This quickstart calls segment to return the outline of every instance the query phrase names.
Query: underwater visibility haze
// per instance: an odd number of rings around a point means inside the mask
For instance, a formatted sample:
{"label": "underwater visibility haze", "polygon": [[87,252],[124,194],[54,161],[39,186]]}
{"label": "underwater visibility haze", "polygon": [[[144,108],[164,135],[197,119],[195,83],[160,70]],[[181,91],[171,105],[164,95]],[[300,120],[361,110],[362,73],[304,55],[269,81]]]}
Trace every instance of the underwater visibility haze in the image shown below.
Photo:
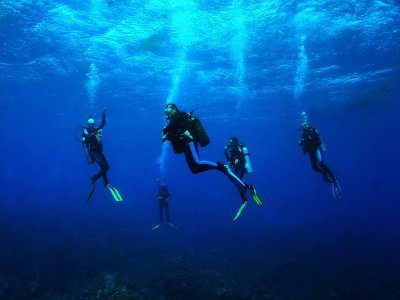
{"label": "underwater visibility haze", "polygon": [[[150,300],[211,299],[257,300],[312,299],[400,299],[400,194],[399,190],[400,148],[400,3],[396,0],[295,1],[225,0],[160,0],[20,1],[0,0],[0,115],[1,140],[0,197],[0,299],[146,299]],[[199,118],[211,141],[207,147],[199,147],[200,158],[225,164],[224,147],[234,135],[248,148],[253,169],[243,180],[254,185],[263,203],[258,205],[250,199],[238,220],[233,219],[242,202],[238,190],[221,172],[213,171],[191,174],[183,154],[175,154],[169,142],[162,143],[162,130],[166,125],[164,109],[169,102]],[[81,141],[83,127],[91,115],[98,127],[105,107],[107,121],[102,131],[104,152],[110,166],[109,183],[119,191],[124,201],[114,201],[112,189],[104,189],[100,179],[89,202],[85,201],[91,186],[91,177],[99,171],[99,165],[87,163]],[[326,147],[323,160],[340,180],[343,196],[335,198],[328,183],[314,170],[300,146],[302,111],[318,130]],[[172,227],[165,223],[158,227],[159,209],[156,194],[161,183],[166,183],[171,194],[169,204]]]}

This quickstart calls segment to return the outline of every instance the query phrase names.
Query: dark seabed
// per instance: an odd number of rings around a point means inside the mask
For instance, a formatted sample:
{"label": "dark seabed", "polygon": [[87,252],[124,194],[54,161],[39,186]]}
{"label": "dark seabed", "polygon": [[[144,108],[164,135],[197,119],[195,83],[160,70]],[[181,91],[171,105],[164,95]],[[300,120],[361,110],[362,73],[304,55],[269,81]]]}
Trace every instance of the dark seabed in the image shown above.
{"label": "dark seabed", "polygon": [[[182,299],[295,300],[390,300],[400,299],[400,194],[399,190],[400,148],[400,4],[395,0],[331,1],[160,0],[20,1],[1,0],[0,5],[0,102],[1,154],[0,183],[0,299],[33,299],[48,300],[75,299],[178,300]],[[209,146],[199,149],[202,159],[225,162],[224,147],[232,136],[237,136],[249,149],[254,172],[245,176],[244,181],[254,184],[263,202],[261,207],[250,201],[238,220],[232,220],[241,203],[239,192],[222,173],[213,171],[192,175],[182,154],[176,155],[168,144],[161,142],[161,130],[165,126],[164,107],[170,101],[198,117],[212,140]],[[98,165],[88,165],[80,141],[82,128],[91,114],[99,125],[104,106],[107,110],[107,122],[103,132],[104,152],[110,165],[109,182],[120,191],[124,200],[117,203],[99,181],[89,204],[84,201],[90,189],[90,179],[98,170]],[[311,167],[309,159],[298,146],[302,111],[320,132],[327,149],[322,158],[339,178],[344,193],[340,199],[334,199],[331,189]],[[161,182],[167,183],[171,192],[170,209],[174,229],[165,223],[156,230],[151,228],[158,223],[158,201],[155,196]]]}

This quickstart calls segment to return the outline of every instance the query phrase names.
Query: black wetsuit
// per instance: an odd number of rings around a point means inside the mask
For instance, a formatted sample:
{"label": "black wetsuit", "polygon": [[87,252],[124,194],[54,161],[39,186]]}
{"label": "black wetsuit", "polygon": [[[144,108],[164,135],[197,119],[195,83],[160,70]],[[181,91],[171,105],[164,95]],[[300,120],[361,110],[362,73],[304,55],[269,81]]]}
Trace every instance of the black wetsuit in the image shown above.
{"label": "black wetsuit", "polygon": [[168,120],[169,122],[167,126],[163,130],[163,134],[165,137],[162,141],[169,140],[175,153],[184,153],[188,165],[191,172],[195,174],[210,170],[218,170],[222,172],[238,187],[240,191],[245,192],[246,190],[246,185],[234,174],[221,163],[216,163],[208,161],[200,160],[198,152],[198,146],[199,142],[196,138],[197,135],[193,127],[193,116],[189,113],[178,111],[173,117]]}
{"label": "black wetsuit", "polygon": [[103,152],[102,137],[102,129],[105,125],[106,121],[105,113],[103,113],[102,118],[102,123],[96,128],[92,126],[85,128],[82,135],[84,139],[82,143],[83,143],[93,161],[95,161],[100,166],[100,170],[98,174],[91,177],[93,182],[97,180],[102,177],[103,177],[105,187],[109,184],[107,173],[109,170],[109,165],[105,156]]}
{"label": "black wetsuit", "polygon": [[235,174],[241,179],[244,177],[246,170],[245,166],[246,162],[245,155],[243,151],[244,144],[228,144],[224,149],[224,154],[227,160],[232,167]]}
{"label": "black wetsuit", "polygon": [[299,143],[302,147],[304,154],[309,153],[311,163],[313,170],[322,174],[325,182],[331,183],[336,181],[336,177],[326,164],[322,160],[321,152],[320,148],[322,144],[322,141],[319,133],[316,128],[310,125],[303,129],[303,133]]}
{"label": "black wetsuit", "polygon": [[157,193],[157,198],[159,201],[159,207],[160,221],[160,225],[163,221],[163,210],[165,210],[166,215],[167,223],[170,223],[169,204],[169,200],[170,194],[167,186],[165,185],[161,185]]}

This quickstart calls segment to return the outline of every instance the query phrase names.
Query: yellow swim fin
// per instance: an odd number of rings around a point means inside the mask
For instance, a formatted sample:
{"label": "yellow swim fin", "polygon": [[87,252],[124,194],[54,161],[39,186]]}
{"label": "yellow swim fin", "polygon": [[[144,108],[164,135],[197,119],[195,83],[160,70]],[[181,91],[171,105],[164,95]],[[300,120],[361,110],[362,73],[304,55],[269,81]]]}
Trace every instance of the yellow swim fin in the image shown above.
{"label": "yellow swim fin", "polygon": [[109,183],[106,187],[107,187],[107,188],[111,193],[114,199],[114,200],[118,202],[123,201],[123,200],[120,194],[116,188],[111,186]]}
{"label": "yellow swim fin", "polygon": [[233,219],[233,221],[237,220],[240,216],[244,208],[246,207],[247,203],[248,202],[244,202],[240,207],[235,216]]}
{"label": "yellow swim fin", "polygon": [[257,205],[262,205],[262,202],[260,198],[259,198],[255,189],[254,186],[250,185],[248,187],[251,193],[251,195],[253,199]]}

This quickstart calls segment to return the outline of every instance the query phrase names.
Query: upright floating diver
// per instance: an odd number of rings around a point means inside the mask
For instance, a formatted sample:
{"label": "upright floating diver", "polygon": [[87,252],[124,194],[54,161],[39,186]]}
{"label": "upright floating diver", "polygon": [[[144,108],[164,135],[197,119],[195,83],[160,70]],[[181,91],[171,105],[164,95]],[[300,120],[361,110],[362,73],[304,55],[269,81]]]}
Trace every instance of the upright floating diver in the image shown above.
{"label": "upright floating diver", "polygon": [[238,137],[231,137],[228,145],[225,146],[224,150],[224,154],[230,167],[233,168],[233,172],[242,180],[246,173],[252,173],[252,167],[249,155],[250,155],[247,147],[242,143],[240,143]]}
{"label": "upright floating diver", "polygon": [[338,199],[342,196],[342,191],[339,183],[337,178],[326,164],[322,161],[322,157],[321,152],[327,151],[319,133],[315,127],[308,123],[306,113],[303,111],[302,116],[303,119],[301,125],[302,131],[302,136],[299,142],[299,144],[302,148],[304,154],[310,153],[309,155],[312,167],[313,170],[322,174],[324,181],[332,185],[332,191],[335,198]]}
{"label": "upright floating diver", "polygon": [[88,163],[91,164],[95,162],[100,166],[100,170],[98,174],[92,176],[91,181],[91,189],[89,194],[87,197],[86,202],[89,202],[92,195],[93,195],[96,181],[102,177],[104,185],[111,193],[113,197],[116,201],[122,201],[122,198],[117,189],[113,187],[109,184],[109,180],[107,174],[109,170],[109,165],[105,156],[103,152],[102,137],[102,129],[106,123],[106,110],[104,107],[102,114],[102,121],[100,125],[96,128],[94,125],[95,121],[91,115],[87,121],[87,127],[83,129],[82,136],[82,144],[85,151]]}
{"label": "upright floating diver", "polygon": [[171,103],[166,105],[165,110],[167,125],[163,130],[162,142],[169,140],[175,153],[179,154],[184,153],[188,165],[191,172],[195,174],[210,170],[217,170],[224,173],[239,190],[242,197],[242,204],[234,219],[235,220],[239,217],[247,202],[246,197],[247,190],[249,190],[255,202],[260,206],[262,203],[257,194],[255,188],[251,185],[243,183],[231,170],[228,166],[218,162],[216,163],[208,161],[200,160],[198,152],[198,145],[205,147],[211,142],[200,122],[199,119],[192,115],[192,113],[187,113],[179,110],[176,105]]}
{"label": "upright floating diver", "polygon": [[[241,180],[242,180],[245,174],[252,172],[252,167],[249,155],[250,155],[247,147],[242,143],[240,143],[238,137],[231,137],[228,145],[225,146],[224,150],[224,154],[227,160],[228,166],[233,169],[234,174]],[[239,190],[243,203],[246,203],[246,198],[245,193]]]}
{"label": "upright floating diver", "polygon": [[166,217],[167,221],[167,224],[173,228],[178,229],[175,225],[170,222],[169,205],[169,200],[171,195],[168,189],[168,187],[164,182],[159,188],[158,192],[157,192],[156,196],[159,202],[159,216],[160,220],[159,224],[155,225],[152,229],[153,230],[157,229],[162,225],[163,221],[163,211],[165,210]]}

